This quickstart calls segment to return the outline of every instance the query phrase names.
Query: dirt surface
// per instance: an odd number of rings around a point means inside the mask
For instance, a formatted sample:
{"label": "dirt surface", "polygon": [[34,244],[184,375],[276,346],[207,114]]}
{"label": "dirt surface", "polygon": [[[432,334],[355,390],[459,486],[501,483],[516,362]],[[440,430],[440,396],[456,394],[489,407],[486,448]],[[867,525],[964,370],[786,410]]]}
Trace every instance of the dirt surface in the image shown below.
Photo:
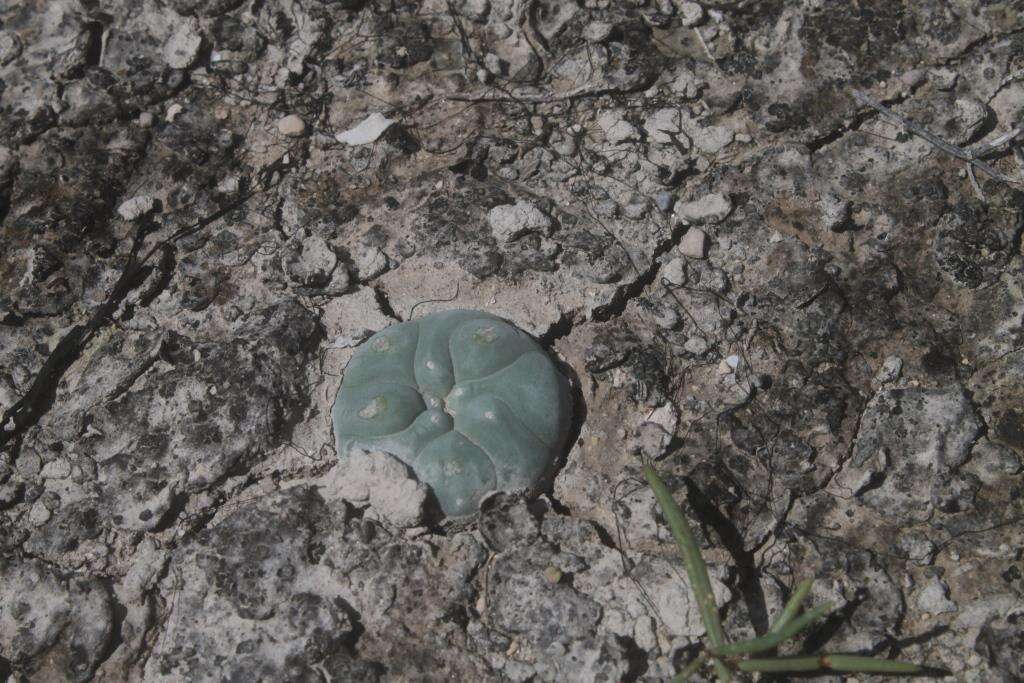
{"label": "dirt surface", "polygon": [[[1024,122],[1024,19],[1020,2],[553,0],[8,0],[0,9],[0,680],[213,680],[666,680],[697,652],[704,631],[666,528],[638,471],[651,458],[697,526],[728,630],[735,638],[764,632],[797,580],[818,576],[811,598],[839,609],[791,650],[869,653],[927,663],[955,681],[1012,681],[1024,678],[1024,274],[1021,140],[1006,137]],[[572,380],[577,400],[571,446],[546,492],[533,500],[497,493],[469,523],[437,523],[422,485],[394,466],[349,473],[335,454],[329,412],[353,348],[386,325],[449,308],[485,309],[535,335]],[[1004,178],[950,155],[854,95],[858,92],[973,156]]]}

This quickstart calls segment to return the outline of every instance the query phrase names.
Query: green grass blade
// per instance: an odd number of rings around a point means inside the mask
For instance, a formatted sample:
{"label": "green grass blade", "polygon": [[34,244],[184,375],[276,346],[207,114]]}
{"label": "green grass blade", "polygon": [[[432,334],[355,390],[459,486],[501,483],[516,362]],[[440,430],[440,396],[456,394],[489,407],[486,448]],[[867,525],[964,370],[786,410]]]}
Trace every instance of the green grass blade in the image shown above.
{"label": "green grass blade", "polygon": [[678,548],[708,636],[708,640],[713,648],[719,648],[725,645],[725,638],[706,566],[702,558],[696,540],[690,527],[667,487],[650,465],[645,465],[643,469],[644,475],[651,487],[664,517],[668,524]]}
{"label": "green grass blade", "polygon": [[809,593],[813,584],[813,579],[806,579],[798,584],[785,606],[783,610],[769,629],[769,633],[774,633],[778,632],[792,621],[797,614],[803,602]]}
{"label": "green grass blade", "polygon": [[728,683],[732,681],[732,675],[730,671],[720,659],[716,658],[712,658],[712,663],[715,670],[717,679],[722,683]]}
{"label": "green grass blade", "polygon": [[745,672],[777,673],[814,671],[823,669],[851,673],[870,673],[913,674],[922,672],[922,667],[911,663],[856,655],[827,655],[821,655],[754,659],[745,659],[736,663],[737,668]]}
{"label": "green grass blade", "polygon": [[903,661],[879,659],[860,655],[828,655],[821,655],[821,661],[825,667],[834,671],[848,672],[871,673],[911,674],[922,672],[922,666]]}
{"label": "green grass blade", "polygon": [[749,659],[739,661],[736,665],[741,671],[748,672],[774,673],[815,671],[824,668],[820,656],[803,656],[801,657],[792,657]]}
{"label": "green grass blade", "polygon": [[[685,683],[707,662],[709,655],[708,651],[703,651],[680,672],[671,679],[671,683]],[[716,676],[721,683],[729,683],[732,679],[732,674],[722,661],[716,658],[711,658],[711,662],[715,669]]]}
{"label": "green grass blade", "polygon": [[699,655],[692,660],[684,669],[671,679],[671,683],[686,683],[704,664],[708,657],[708,653],[702,650]]}
{"label": "green grass blade", "polygon": [[779,631],[749,640],[722,646],[708,648],[711,653],[718,656],[734,656],[759,653],[772,649],[791,637],[831,610],[831,605],[823,604],[809,610],[782,627]]}

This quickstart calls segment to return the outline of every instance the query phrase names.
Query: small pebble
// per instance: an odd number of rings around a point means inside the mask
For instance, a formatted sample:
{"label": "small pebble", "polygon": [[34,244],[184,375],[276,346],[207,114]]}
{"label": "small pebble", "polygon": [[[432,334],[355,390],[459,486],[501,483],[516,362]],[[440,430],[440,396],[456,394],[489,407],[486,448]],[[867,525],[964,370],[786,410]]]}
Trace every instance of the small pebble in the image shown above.
{"label": "small pebble", "polygon": [[739,365],[740,361],[739,357],[735,355],[731,355],[721,360],[719,364],[718,369],[719,374],[725,375],[733,373]]}
{"label": "small pebble", "polygon": [[488,214],[487,219],[493,234],[499,242],[511,242],[529,232],[540,232],[547,233],[552,227],[552,220],[531,202],[520,201],[515,204],[501,205],[492,208]]}
{"label": "small pebble", "polygon": [[29,522],[34,526],[38,527],[48,522],[52,515],[51,511],[40,501],[38,501],[32,505],[29,515]]}
{"label": "small pebble", "polygon": [[41,478],[48,479],[66,479],[71,473],[71,465],[69,461],[63,458],[59,458],[45,464],[42,469],[40,474]]}
{"label": "small pebble", "polygon": [[687,27],[697,26],[704,17],[704,11],[701,5],[695,2],[683,2],[679,4],[679,14],[683,25]]}
{"label": "small pebble", "polygon": [[278,130],[282,135],[289,137],[300,137],[305,134],[306,128],[305,122],[298,116],[294,114],[290,114],[280,119],[277,124]]}
{"label": "small pebble", "polygon": [[611,35],[614,28],[613,24],[605,22],[592,22],[584,28],[583,35],[584,39],[591,43],[601,43],[608,39]]}
{"label": "small pebble", "polygon": [[717,223],[725,219],[732,210],[732,202],[727,196],[717,193],[711,193],[696,200],[677,205],[675,211],[676,217],[691,223]]}
{"label": "small pebble", "polygon": [[133,221],[138,219],[154,210],[156,203],[153,197],[146,195],[140,195],[127,200],[118,206],[117,212],[124,221]]}
{"label": "small pebble", "polygon": [[678,251],[685,256],[700,259],[705,258],[707,249],[708,239],[706,233],[699,229],[695,228],[690,228],[683,237],[678,247]]}
{"label": "small pebble", "polygon": [[186,21],[179,24],[163,49],[163,55],[166,63],[173,69],[184,70],[189,68],[195,61],[198,56],[202,43],[202,35],[195,23]]}
{"label": "small pebble", "polygon": [[696,355],[702,355],[708,350],[709,346],[707,341],[700,337],[689,337],[682,347],[689,353]]}
{"label": "small pebble", "polygon": [[177,116],[181,114],[184,110],[184,108],[181,104],[173,103],[168,107],[165,118],[167,122],[173,122]]}
{"label": "small pebble", "polygon": [[686,284],[688,280],[684,261],[680,258],[675,258],[666,263],[661,272],[661,279],[664,284],[671,287],[681,287]]}

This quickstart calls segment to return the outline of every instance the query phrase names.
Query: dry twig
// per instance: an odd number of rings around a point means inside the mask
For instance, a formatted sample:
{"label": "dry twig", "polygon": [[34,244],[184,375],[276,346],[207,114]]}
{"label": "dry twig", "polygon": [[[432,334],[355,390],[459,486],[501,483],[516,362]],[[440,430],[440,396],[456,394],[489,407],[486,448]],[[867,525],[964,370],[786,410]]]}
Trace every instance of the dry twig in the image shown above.
{"label": "dry twig", "polygon": [[1021,184],[1020,180],[1010,178],[993,167],[977,158],[975,154],[947,142],[910,120],[885,106],[865,93],[857,90],[852,90],[853,97],[860,103],[876,110],[886,118],[902,127],[907,131],[923,139],[947,154],[964,161],[975,168],[1000,181],[1012,184]]}

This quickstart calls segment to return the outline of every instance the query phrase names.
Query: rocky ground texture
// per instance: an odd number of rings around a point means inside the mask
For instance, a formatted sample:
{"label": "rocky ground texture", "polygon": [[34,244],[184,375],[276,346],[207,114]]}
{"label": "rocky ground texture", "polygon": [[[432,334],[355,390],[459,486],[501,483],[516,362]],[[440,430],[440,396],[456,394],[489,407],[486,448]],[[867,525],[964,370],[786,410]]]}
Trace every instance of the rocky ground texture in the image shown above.
{"label": "rocky ground texture", "polygon": [[[730,634],[762,633],[797,580],[819,576],[812,597],[840,608],[795,648],[867,653],[925,662],[962,681],[1021,681],[1024,643],[1024,258],[1021,245],[1024,186],[977,171],[854,98],[859,91],[972,154],[1003,138],[984,160],[1011,178],[1022,178],[1021,155],[1005,137],[1024,121],[1024,19],[1015,1],[631,0],[14,0],[0,8],[0,680],[664,680],[694,654],[704,632],[666,529],[638,475],[643,458],[653,459],[697,527]],[[430,495],[390,460],[344,472],[333,449],[329,410],[353,347],[387,325],[451,307],[490,310],[535,335],[564,365],[579,399],[571,446],[548,492],[533,501],[498,493],[471,524],[441,525],[429,515]]]}

